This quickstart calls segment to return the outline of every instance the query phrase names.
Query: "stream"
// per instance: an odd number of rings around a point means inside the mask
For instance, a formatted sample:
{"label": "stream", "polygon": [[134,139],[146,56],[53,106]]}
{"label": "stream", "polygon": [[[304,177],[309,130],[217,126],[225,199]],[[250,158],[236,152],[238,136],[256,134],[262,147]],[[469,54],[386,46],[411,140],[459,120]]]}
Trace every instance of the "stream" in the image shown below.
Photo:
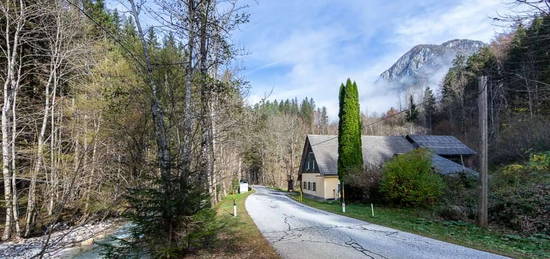
{"label": "stream", "polygon": [[[92,223],[53,232],[50,236],[45,235],[17,241],[12,241],[0,243],[0,259],[6,258],[23,259],[32,258],[42,252],[44,253],[42,258],[75,258],[79,259],[98,258],[102,258],[103,247],[98,243],[109,244],[115,246],[119,243],[118,239],[126,239],[130,237],[130,229],[133,223],[123,223],[110,220],[97,223]],[[146,254],[138,254],[138,258],[151,258]],[[43,251],[44,245],[51,242],[49,247]]]}
{"label": "stream", "polygon": [[[98,243],[106,243],[116,245],[117,242],[116,239],[123,239],[129,237],[129,230],[131,226],[131,223],[126,223],[118,228],[117,230],[110,234],[100,239],[94,241],[92,245],[78,247],[65,250],[60,256],[62,258],[85,259],[91,259],[102,258],[101,254],[103,249]],[[140,258],[149,258],[146,256],[140,256]]]}

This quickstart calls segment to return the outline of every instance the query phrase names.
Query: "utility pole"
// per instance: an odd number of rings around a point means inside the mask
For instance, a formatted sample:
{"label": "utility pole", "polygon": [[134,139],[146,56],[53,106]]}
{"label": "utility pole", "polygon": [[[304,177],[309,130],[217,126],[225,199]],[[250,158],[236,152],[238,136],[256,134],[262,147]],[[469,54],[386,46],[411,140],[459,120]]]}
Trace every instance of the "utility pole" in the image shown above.
{"label": "utility pole", "polygon": [[478,222],[479,226],[484,227],[488,226],[488,147],[487,124],[487,76],[482,76],[479,80],[479,123],[481,140],[480,147],[480,176],[479,174],[480,182],[480,190],[479,209]]}

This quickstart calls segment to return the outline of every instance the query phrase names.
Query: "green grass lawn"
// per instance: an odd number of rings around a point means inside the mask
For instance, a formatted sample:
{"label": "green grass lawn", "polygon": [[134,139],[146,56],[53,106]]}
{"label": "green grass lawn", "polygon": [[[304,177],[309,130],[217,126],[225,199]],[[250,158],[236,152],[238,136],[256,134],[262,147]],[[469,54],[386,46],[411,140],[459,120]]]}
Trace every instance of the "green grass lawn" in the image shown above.
{"label": "green grass lawn", "polygon": [[[346,213],[342,214],[340,203],[335,201],[319,201],[303,197],[303,203],[315,208],[381,225],[424,236],[473,248],[518,258],[550,258],[550,241],[547,236],[539,235],[540,236],[522,237],[517,235],[504,233],[496,229],[482,229],[471,223],[455,221],[448,221],[438,220],[429,210],[408,208],[393,208],[374,206],[375,217],[371,217],[371,210],[370,205],[358,204],[350,204],[346,206]],[[294,194],[293,198],[299,202],[299,194]]]}
{"label": "green grass lawn", "polygon": [[[251,218],[248,214],[245,208],[245,201],[247,197],[253,193],[253,191],[242,194],[229,195],[216,205],[218,217],[227,227],[220,236],[215,248],[210,251],[206,251],[198,255],[199,258],[280,258],[274,249],[262,235]],[[237,217],[233,217],[233,202],[235,199],[237,206]]]}

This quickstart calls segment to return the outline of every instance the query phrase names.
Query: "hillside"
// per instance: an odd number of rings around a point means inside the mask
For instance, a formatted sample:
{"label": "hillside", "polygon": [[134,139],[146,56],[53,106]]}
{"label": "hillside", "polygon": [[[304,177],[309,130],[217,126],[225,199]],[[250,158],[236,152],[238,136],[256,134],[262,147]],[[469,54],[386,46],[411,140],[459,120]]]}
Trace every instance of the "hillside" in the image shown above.
{"label": "hillside", "polygon": [[469,57],[487,44],[479,41],[464,39],[455,39],[443,43],[439,45],[433,44],[422,44],[414,47],[402,56],[387,70],[382,73],[376,83],[383,84],[388,84],[393,89],[401,91],[406,91],[412,88],[429,86],[435,88],[440,82],[451,66],[454,58],[458,55]]}

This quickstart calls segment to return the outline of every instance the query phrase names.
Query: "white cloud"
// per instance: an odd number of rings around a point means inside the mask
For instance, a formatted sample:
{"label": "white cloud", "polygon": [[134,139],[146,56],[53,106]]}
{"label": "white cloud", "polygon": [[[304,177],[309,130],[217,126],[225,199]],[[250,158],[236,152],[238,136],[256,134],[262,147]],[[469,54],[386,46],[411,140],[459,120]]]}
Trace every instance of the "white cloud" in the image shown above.
{"label": "white cloud", "polygon": [[[509,7],[506,0],[424,0],[420,1],[400,0],[354,0],[342,1],[324,0],[306,1],[284,0],[243,0],[250,5],[251,22],[242,26],[234,35],[234,44],[245,49],[251,54],[238,60],[246,69],[243,73],[246,80],[250,80],[251,85],[250,94],[247,99],[250,104],[257,103],[269,94],[269,99],[279,99],[313,97],[319,106],[326,106],[331,120],[337,119],[338,86],[348,78],[357,81],[360,90],[362,111],[383,113],[392,106],[397,107],[399,100],[397,94],[388,89],[374,83],[379,74],[391,66],[399,57],[416,44],[438,43],[457,38],[464,38],[489,42],[502,27],[495,26],[490,18],[497,16]],[[106,0],[111,8],[125,9],[118,0]],[[150,18],[144,13],[144,21]]]}
{"label": "white cloud", "polygon": [[259,5],[252,5],[252,22],[238,33],[239,42],[252,53],[243,59],[250,66],[244,75],[251,81],[252,90],[248,101],[253,104],[272,91],[268,99],[279,99],[313,97],[318,105],[327,107],[330,118],[335,121],[337,114],[338,86],[349,77],[357,82],[360,90],[362,111],[382,113],[392,106],[399,107],[399,96],[390,90],[374,84],[379,74],[392,65],[399,57],[416,44],[438,43],[457,38],[464,38],[488,42],[500,28],[493,25],[490,18],[495,16],[506,7],[502,0],[466,0],[462,2],[429,0],[423,1],[390,1],[374,0],[369,2],[363,1],[336,2],[326,1],[259,1]]}
{"label": "white cloud", "polygon": [[491,18],[498,16],[498,11],[502,11],[507,7],[505,2],[501,0],[467,0],[455,6],[447,9],[439,9],[431,10],[427,13],[409,17],[396,27],[396,39],[400,44],[411,45],[430,43],[440,43],[452,39],[459,38],[479,40],[488,42],[492,39],[499,28],[492,23]]}

